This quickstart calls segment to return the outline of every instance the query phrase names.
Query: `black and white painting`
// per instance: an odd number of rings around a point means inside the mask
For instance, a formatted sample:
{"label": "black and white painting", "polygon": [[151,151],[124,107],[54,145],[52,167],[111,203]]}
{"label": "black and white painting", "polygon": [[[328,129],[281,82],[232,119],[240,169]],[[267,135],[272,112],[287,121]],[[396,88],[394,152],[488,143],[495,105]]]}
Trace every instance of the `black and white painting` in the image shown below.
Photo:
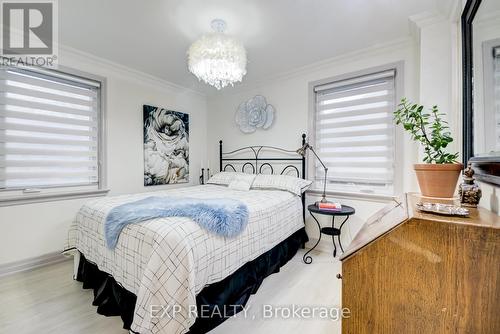
{"label": "black and white painting", "polygon": [[144,105],[143,108],[144,142],[144,184],[145,186],[181,183],[189,182],[189,114],[170,110],[154,106]]}

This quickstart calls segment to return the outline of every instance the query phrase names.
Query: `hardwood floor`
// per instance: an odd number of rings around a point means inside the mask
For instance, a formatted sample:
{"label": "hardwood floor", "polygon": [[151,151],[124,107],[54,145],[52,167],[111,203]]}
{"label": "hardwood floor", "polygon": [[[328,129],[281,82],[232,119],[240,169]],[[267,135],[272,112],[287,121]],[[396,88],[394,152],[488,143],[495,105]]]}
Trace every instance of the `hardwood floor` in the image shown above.
{"label": "hardwood floor", "polygon": [[[97,314],[92,302],[93,296],[91,290],[83,290],[81,283],[72,280],[72,262],[68,261],[25,272],[12,275],[0,279],[0,333],[22,334],[27,333],[59,333],[63,334],[88,333],[124,334],[128,332],[122,329],[122,320],[118,317],[105,317]],[[340,320],[321,319],[317,317],[313,319],[273,318],[264,318],[264,305],[270,305],[275,309],[279,307],[291,308],[293,306],[340,307],[341,282],[335,277],[340,271],[340,262],[327,253],[313,252],[314,263],[307,265],[302,262],[303,251],[302,250],[278,273],[270,276],[265,280],[256,295],[252,296],[247,306],[246,319],[244,312],[240,312],[235,318],[231,318],[210,332],[214,334],[297,333],[340,334]]]}

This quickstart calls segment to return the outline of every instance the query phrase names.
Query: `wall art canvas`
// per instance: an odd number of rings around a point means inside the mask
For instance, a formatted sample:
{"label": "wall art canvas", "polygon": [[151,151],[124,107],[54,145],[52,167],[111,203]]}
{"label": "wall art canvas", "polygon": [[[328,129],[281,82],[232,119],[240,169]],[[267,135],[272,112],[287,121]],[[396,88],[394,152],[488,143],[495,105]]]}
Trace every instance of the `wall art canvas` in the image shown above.
{"label": "wall art canvas", "polygon": [[172,184],[189,182],[189,114],[170,110],[163,108],[147,105],[143,105],[143,112],[144,140],[144,186]]}

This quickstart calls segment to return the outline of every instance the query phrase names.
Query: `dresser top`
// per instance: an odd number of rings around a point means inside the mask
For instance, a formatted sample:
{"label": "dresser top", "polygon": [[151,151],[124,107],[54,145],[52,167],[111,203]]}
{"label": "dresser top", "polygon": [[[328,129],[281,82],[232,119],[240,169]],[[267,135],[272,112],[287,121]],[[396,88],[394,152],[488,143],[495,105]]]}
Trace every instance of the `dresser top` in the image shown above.
{"label": "dresser top", "polygon": [[440,203],[447,204],[452,204],[460,207],[460,201],[457,199],[450,200],[444,199],[442,200],[422,197],[418,194],[412,193],[407,194],[408,208],[408,214],[410,218],[426,220],[438,221],[456,224],[474,225],[478,226],[496,228],[500,229],[500,216],[490,211],[480,207],[478,208],[468,208],[470,213],[468,217],[446,216],[421,212],[415,208],[415,204],[422,202]]}
{"label": "dresser top", "polygon": [[414,219],[440,222],[454,224],[471,225],[486,228],[500,229],[500,217],[492,212],[482,208],[468,208],[470,213],[469,217],[457,217],[440,215],[421,212],[415,208],[416,203],[427,202],[449,204],[459,205],[459,201],[455,199],[451,200],[447,199],[440,200],[438,199],[424,198],[415,193],[408,193],[403,198],[396,200],[385,207],[367,220],[340,258],[342,261],[346,258],[390,231],[406,221]]}

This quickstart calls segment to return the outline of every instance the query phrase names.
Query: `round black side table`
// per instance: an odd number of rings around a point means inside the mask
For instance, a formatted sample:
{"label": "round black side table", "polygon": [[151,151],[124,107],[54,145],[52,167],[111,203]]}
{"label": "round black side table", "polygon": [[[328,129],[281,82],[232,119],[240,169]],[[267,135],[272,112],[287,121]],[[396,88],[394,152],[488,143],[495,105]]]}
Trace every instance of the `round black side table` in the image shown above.
{"label": "round black side table", "polygon": [[[319,208],[314,204],[308,205],[308,210],[311,215],[314,219],[317,224],[319,231],[319,237],[316,243],[310,250],[305,253],[303,257],[303,261],[307,264],[312,263],[312,257],[308,255],[311,251],[315,249],[320,242],[322,234],[331,235],[334,248],[333,257],[336,257],[337,253],[337,248],[335,242],[335,236],[337,236],[338,243],[342,252],[344,251],[340,240],[341,232],[343,225],[348,221],[349,217],[355,213],[355,209],[351,207],[346,205],[342,205],[342,209],[340,211],[324,210]],[[324,227],[322,228],[318,220],[313,213],[332,216],[332,227]],[[335,218],[336,216],[345,217],[345,218],[338,228],[335,227]]]}

